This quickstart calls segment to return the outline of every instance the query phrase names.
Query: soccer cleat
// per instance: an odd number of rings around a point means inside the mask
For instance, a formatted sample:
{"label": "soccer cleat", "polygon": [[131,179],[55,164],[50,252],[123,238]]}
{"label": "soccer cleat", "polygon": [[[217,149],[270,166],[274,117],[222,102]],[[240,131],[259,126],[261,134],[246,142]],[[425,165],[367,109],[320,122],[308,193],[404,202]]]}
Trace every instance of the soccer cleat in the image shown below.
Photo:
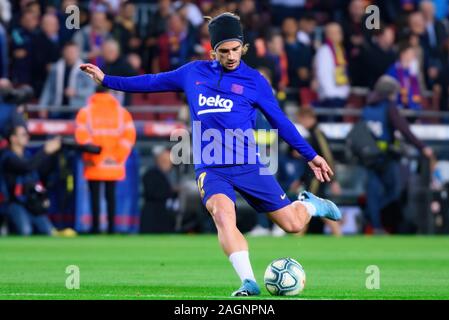
{"label": "soccer cleat", "polygon": [[315,206],[316,210],[316,216],[326,218],[335,221],[341,220],[342,216],[341,212],[338,208],[332,201],[325,199],[320,198],[311,193],[307,191],[302,191],[298,198],[301,201],[308,202]]}
{"label": "soccer cleat", "polygon": [[232,296],[251,296],[258,295],[261,293],[260,289],[258,285],[255,281],[249,279],[245,279],[242,285],[239,289],[232,293]]}

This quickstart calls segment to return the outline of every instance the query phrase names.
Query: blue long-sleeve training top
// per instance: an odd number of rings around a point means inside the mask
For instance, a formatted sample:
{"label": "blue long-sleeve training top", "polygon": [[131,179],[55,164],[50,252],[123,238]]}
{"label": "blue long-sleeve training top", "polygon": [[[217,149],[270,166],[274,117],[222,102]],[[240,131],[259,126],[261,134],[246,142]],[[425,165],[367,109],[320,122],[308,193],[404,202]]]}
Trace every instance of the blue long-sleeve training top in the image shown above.
{"label": "blue long-sleeve training top", "polygon": [[193,158],[196,169],[215,166],[238,164],[259,163],[258,151],[254,136],[254,131],[256,120],[256,107],[263,113],[273,128],[277,129],[279,136],[300,153],[308,161],[312,160],[317,154],[282,111],[273,95],[272,89],[264,77],[256,70],[248,66],[242,60],[238,67],[232,71],[225,70],[218,61],[193,61],[173,71],[132,77],[105,76],[102,85],[111,89],[128,92],[151,92],[184,91],[186,95],[190,111],[193,131]]}

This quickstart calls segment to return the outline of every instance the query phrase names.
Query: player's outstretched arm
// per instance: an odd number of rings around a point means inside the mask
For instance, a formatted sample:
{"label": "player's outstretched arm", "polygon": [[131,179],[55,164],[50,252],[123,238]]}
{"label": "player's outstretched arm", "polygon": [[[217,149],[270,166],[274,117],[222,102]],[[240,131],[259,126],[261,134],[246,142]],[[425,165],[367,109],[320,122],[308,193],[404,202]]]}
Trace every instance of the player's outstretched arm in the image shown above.
{"label": "player's outstretched arm", "polygon": [[128,77],[106,75],[95,65],[87,63],[80,66],[80,69],[90,76],[98,84],[113,90],[135,93],[142,92],[159,92],[180,91],[184,91],[184,84],[188,71],[194,64],[194,62],[190,62],[173,71],[159,73],[157,74],[150,74]]}
{"label": "player's outstretched arm", "polygon": [[318,155],[317,155],[310,161],[308,163],[310,167],[314,173],[315,177],[321,182],[330,182],[332,177],[334,174],[332,170],[324,158]]}
{"label": "player's outstretched arm", "polygon": [[100,68],[92,64],[88,63],[86,64],[82,64],[80,67],[80,69],[88,75],[99,85],[101,85],[105,76],[105,75],[101,70]]}

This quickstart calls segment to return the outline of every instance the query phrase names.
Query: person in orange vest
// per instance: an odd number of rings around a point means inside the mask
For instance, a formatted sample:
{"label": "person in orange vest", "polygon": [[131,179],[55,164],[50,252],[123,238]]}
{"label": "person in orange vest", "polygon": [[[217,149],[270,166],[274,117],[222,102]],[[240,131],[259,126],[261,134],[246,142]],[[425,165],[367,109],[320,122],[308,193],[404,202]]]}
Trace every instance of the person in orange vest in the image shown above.
{"label": "person in orange vest", "polygon": [[99,87],[96,92],[90,99],[88,105],[79,111],[76,118],[76,125],[75,138],[78,144],[93,144],[101,147],[101,152],[98,154],[83,153],[84,171],[84,176],[88,182],[91,197],[92,223],[92,233],[96,234],[100,232],[100,224],[99,220],[100,214],[100,190],[101,184],[105,185],[108,219],[108,233],[114,233],[115,206],[115,188],[116,182],[124,179],[126,175],[125,167],[125,163],[129,155],[136,140],[136,133],[134,124],[130,113],[124,108],[120,104],[105,88]]}

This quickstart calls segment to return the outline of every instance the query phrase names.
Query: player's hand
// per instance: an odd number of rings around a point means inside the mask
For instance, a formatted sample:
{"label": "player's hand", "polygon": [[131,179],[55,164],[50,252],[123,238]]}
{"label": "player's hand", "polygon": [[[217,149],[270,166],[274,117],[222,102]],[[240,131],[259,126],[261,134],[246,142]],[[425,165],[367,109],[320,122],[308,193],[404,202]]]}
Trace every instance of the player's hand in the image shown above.
{"label": "player's hand", "polygon": [[314,173],[315,177],[321,182],[326,182],[324,181],[330,182],[331,178],[334,174],[332,170],[328,164],[325,159],[318,155],[309,162],[308,163],[309,167],[311,168]]}
{"label": "player's hand", "polygon": [[88,63],[86,64],[82,64],[80,67],[80,69],[91,77],[97,84],[101,85],[103,81],[105,74],[102,72],[100,68],[92,64]]}

